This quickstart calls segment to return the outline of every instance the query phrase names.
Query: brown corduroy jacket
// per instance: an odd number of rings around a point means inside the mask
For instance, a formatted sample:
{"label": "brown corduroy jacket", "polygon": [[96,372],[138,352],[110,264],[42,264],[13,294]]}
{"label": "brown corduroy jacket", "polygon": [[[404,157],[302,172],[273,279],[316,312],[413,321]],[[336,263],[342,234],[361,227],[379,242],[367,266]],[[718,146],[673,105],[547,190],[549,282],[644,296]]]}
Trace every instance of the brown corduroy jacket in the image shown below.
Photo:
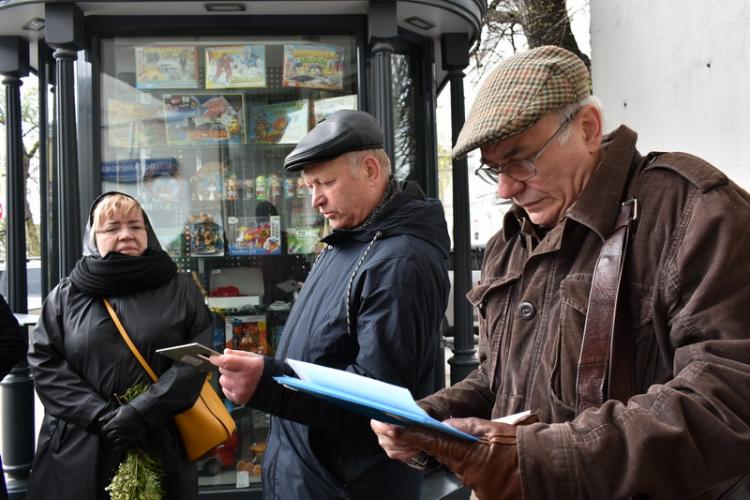
{"label": "brown corduroy jacket", "polygon": [[[560,223],[543,236],[537,234],[522,210],[515,206],[506,216],[503,227],[488,243],[480,283],[466,295],[480,312],[480,367],[463,381],[419,402],[436,418],[475,416],[493,418],[527,409],[537,411],[541,422],[518,429],[518,456],[524,499],[593,499],[626,498],[637,495],[662,499],[715,498],[750,471],[750,195],[705,161],[683,153],[651,154],[644,158],[635,150],[636,133],[623,126],[605,139],[607,153],[581,195]],[[613,226],[621,202],[635,196],[640,210],[627,254],[621,291],[628,324],[625,330],[635,342],[636,394],[625,405],[613,400],[575,416],[576,372],[594,265],[602,245]]]}

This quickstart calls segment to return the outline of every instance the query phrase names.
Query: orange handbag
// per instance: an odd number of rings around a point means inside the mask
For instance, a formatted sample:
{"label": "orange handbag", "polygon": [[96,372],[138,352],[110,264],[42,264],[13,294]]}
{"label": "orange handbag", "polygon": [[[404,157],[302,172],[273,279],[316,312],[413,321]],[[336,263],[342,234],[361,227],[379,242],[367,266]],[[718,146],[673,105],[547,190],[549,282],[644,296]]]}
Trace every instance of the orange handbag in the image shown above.
{"label": "orange handbag", "polygon": [[[216,392],[209,383],[211,376],[210,372],[203,383],[201,391],[192,408],[174,416],[174,420],[182,439],[188,459],[193,461],[204,455],[210,450],[229,439],[236,430],[236,424]],[[159,379],[142,356],[126,332],[116,313],[107,299],[103,299],[106,307],[119,332],[134,355],[152,380],[155,382]]]}

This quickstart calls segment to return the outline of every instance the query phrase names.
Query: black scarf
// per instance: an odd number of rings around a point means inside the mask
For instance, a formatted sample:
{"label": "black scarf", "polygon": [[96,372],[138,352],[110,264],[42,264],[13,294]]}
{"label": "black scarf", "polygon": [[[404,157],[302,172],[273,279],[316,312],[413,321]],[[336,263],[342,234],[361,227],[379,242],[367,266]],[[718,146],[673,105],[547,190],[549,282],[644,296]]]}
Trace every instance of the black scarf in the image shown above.
{"label": "black scarf", "polygon": [[76,288],[87,295],[98,297],[117,296],[129,295],[142,290],[156,288],[165,284],[177,274],[177,267],[164,250],[148,248],[141,256],[130,256],[114,252],[109,253],[105,257],[85,256],[79,260],[70,275],[70,279]]}

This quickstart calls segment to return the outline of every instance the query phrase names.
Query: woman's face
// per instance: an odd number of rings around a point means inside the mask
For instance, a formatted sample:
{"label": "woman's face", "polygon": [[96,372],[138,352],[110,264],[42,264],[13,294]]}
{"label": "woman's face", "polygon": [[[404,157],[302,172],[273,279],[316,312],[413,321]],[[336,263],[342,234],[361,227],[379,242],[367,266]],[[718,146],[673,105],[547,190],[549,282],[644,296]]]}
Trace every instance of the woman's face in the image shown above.
{"label": "woman's face", "polygon": [[146,251],[148,236],[142,213],[138,207],[127,212],[115,211],[109,216],[104,216],[95,233],[96,244],[102,258],[112,251],[131,256],[140,256]]}

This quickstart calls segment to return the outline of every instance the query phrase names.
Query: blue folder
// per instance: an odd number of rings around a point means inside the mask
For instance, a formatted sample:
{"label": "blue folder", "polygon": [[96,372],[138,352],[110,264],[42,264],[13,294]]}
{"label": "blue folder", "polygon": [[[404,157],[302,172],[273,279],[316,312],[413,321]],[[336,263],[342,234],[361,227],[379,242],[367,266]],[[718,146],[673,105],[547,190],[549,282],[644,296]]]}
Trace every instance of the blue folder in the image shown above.
{"label": "blue folder", "polygon": [[287,359],[287,361],[300,378],[285,376],[274,377],[276,381],[291,389],[298,390],[329,401],[357,413],[376,420],[403,426],[416,425],[443,432],[455,437],[477,442],[478,438],[447,425],[431,417],[417,405],[410,393],[406,388],[387,383],[345,371],[295,360]]}

